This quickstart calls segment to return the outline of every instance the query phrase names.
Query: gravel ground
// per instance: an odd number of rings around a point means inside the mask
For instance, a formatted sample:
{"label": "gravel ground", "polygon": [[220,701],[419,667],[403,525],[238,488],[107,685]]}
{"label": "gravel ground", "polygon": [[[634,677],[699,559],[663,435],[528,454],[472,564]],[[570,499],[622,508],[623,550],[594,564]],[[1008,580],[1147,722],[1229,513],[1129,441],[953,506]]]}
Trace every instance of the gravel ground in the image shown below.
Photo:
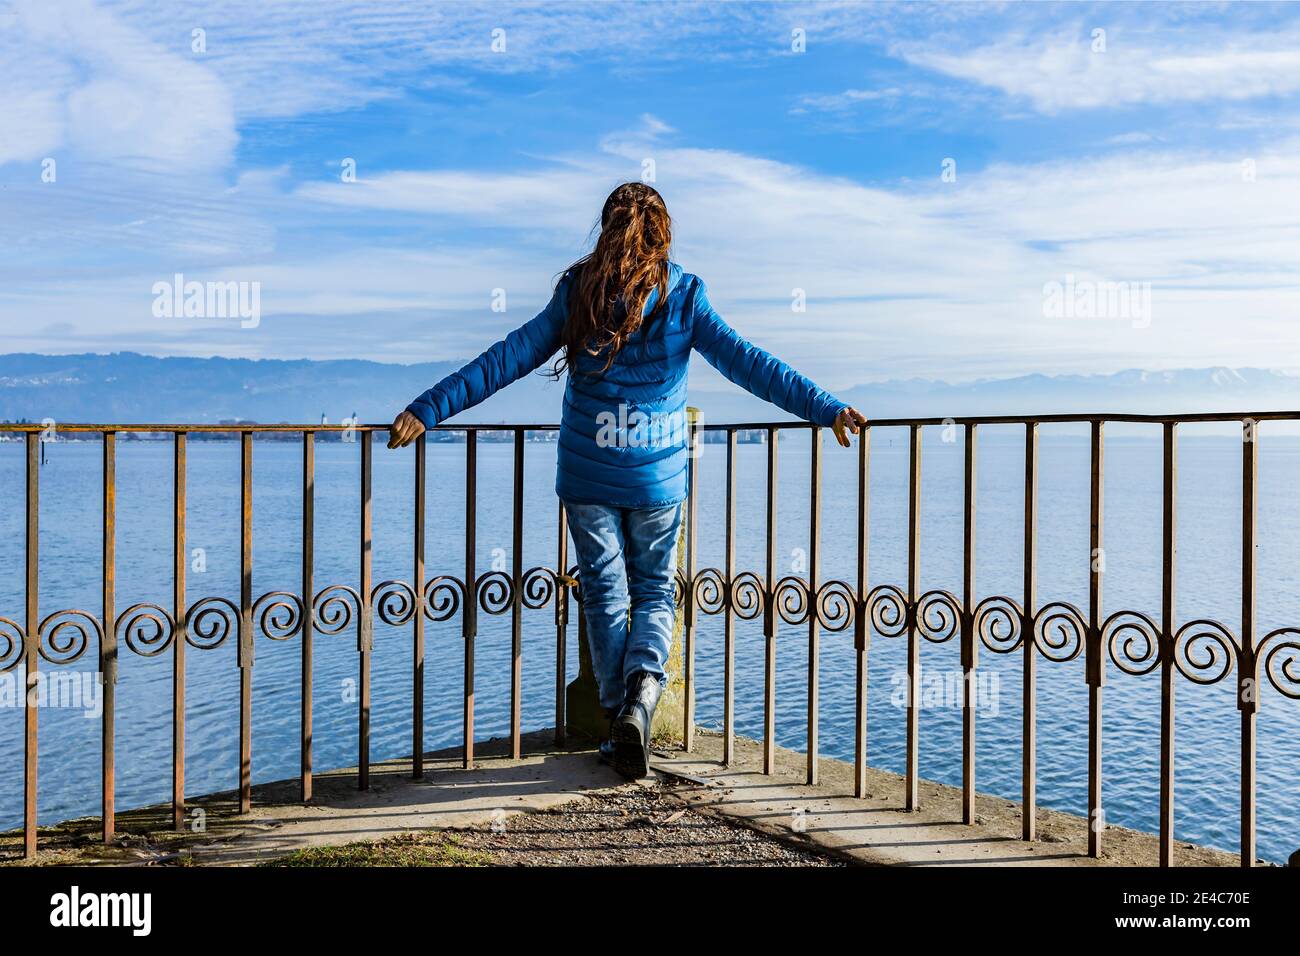
{"label": "gravel ground", "polygon": [[594,795],[549,811],[516,815],[503,820],[495,831],[488,827],[457,831],[458,844],[467,850],[490,854],[497,865],[535,866],[672,865],[709,866],[843,866],[843,861],[750,830],[715,816],[690,809],[668,795],[669,785],[659,783],[647,786],[632,786]]}

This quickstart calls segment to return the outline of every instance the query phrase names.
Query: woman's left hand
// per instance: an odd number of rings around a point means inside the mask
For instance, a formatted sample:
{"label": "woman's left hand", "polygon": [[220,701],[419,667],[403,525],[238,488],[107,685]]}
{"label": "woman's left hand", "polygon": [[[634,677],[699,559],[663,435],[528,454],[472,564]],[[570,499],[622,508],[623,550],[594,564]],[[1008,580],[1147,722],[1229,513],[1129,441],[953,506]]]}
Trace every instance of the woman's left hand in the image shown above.
{"label": "woman's left hand", "polygon": [[396,418],[390,428],[390,436],[387,445],[389,449],[404,447],[425,432],[425,426],[417,417],[408,410],[404,410]]}
{"label": "woman's left hand", "polygon": [[838,414],[832,427],[835,436],[839,444],[844,447],[850,447],[850,434],[857,435],[861,427],[867,425],[867,419],[853,407],[846,407]]}

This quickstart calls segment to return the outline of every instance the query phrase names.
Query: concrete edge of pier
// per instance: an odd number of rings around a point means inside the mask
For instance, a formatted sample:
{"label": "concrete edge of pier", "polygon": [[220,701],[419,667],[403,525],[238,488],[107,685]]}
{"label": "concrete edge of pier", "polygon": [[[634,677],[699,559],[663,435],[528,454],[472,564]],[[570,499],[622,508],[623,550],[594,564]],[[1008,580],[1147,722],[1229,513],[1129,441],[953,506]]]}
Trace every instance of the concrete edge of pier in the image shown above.
{"label": "concrete edge of pier", "polygon": [[[171,806],[148,807],[118,814],[119,831],[110,845],[101,843],[98,819],[87,818],[40,829],[41,849],[33,860],[21,859],[21,832],[0,834],[0,863],[23,865],[252,865],[308,847],[377,840],[409,831],[507,826],[513,814],[543,811],[604,791],[631,786],[599,762],[585,743],[556,746],[552,729],[524,735],[522,760],[510,759],[506,740],[478,743],[474,769],[463,769],[459,747],[425,755],[425,777],[413,780],[409,758],[371,763],[369,791],[358,791],[354,769],[315,774],[311,802],[302,803],[298,779],[254,786],[252,812],[239,815],[234,792],[214,794],[187,802],[184,829],[173,831]],[[697,730],[693,751],[657,749],[654,767],[674,798],[698,812],[721,815],[761,833],[866,865],[985,866],[1155,866],[1159,860],[1157,836],[1112,825],[1103,832],[1101,857],[1088,857],[1086,819],[1039,807],[1035,841],[1023,841],[1020,804],[993,796],[977,795],[975,823],[962,824],[960,789],[921,780],[916,810],[903,811],[904,779],[897,774],[870,768],[863,798],[854,797],[853,765],[825,757],[818,762],[818,784],[806,785],[807,755],[777,747],[771,774],[763,774],[762,743],[737,737],[731,766],[721,765],[722,736]],[[1190,866],[1238,866],[1236,854],[1178,842],[1174,864]]]}

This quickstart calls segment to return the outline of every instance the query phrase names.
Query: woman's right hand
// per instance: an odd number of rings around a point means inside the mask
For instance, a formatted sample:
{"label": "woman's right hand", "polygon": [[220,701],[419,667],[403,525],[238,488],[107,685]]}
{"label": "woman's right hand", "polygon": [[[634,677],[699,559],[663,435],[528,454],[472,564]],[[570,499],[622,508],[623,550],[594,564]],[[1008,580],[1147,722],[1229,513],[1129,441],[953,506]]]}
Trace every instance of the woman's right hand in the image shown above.
{"label": "woman's right hand", "polygon": [[390,437],[386,447],[391,449],[404,447],[426,431],[424,424],[412,413],[408,410],[403,410],[395,419],[390,429]]}
{"label": "woman's right hand", "polygon": [[853,407],[845,407],[837,416],[832,428],[835,436],[839,444],[844,447],[850,447],[849,434],[858,434],[861,427],[867,425],[867,419]]}

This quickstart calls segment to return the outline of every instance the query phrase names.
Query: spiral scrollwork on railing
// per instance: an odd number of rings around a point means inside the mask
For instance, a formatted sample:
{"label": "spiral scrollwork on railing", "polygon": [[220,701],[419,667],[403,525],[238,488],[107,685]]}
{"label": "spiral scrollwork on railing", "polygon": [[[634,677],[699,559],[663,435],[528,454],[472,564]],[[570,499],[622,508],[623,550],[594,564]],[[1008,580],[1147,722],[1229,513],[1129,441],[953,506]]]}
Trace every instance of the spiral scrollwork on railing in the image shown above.
{"label": "spiral scrollwork on railing", "polygon": [[674,603],[675,607],[681,607],[685,606],[686,598],[690,586],[689,581],[683,570],[679,569],[674,574],[673,582],[674,594]]}
{"label": "spiral scrollwork on railing", "polygon": [[1256,648],[1257,660],[1272,685],[1283,695],[1293,699],[1300,699],[1300,629],[1287,627],[1274,630],[1266,635]]}
{"label": "spiral scrollwork on railing", "polygon": [[1183,624],[1175,634],[1173,644],[1174,662],[1180,673],[1195,683],[1208,685],[1220,681],[1231,672],[1238,649],[1236,637],[1224,625],[1209,619],[1196,619]]}
{"label": "spiral scrollwork on railing", "polygon": [[347,585],[337,584],[321,589],[313,598],[313,615],[316,629],[320,634],[331,635],[341,633],[350,625],[355,617],[360,619],[361,599],[357,590]]}
{"label": "spiral scrollwork on railing", "polygon": [[742,619],[751,620],[761,616],[764,608],[764,583],[755,572],[745,571],[733,577],[730,583],[729,601],[734,613]]}
{"label": "spiral scrollwork on railing", "polygon": [[304,615],[304,606],[300,597],[290,592],[272,591],[260,596],[252,605],[252,618],[263,635],[272,640],[287,640],[300,632]]}
{"label": "spiral scrollwork on railing", "polygon": [[118,616],[115,626],[115,634],[135,653],[144,657],[152,657],[160,655],[171,645],[175,630],[174,620],[169,612],[158,605],[147,603],[138,603],[127,608]]}
{"label": "spiral scrollwork on railing", "polygon": [[559,586],[557,573],[549,567],[538,566],[526,570],[522,576],[521,599],[524,607],[530,609],[539,609],[548,605],[553,599]]}
{"label": "spiral scrollwork on railing", "polygon": [[1101,628],[1101,640],[1108,650],[1110,658],[1121,671],[1130,675],[1139,676],[1150,672],[1160,665],[1160,629],[1149,616],[1141,612],[1124,610],[1116,612],[1107,617]]}
{"label": "spiral scrollwork on railing", "polygon": [[1079,609],[1068,602],[1052,602],[1042,606],[1033,619],[1032,638],[1040,653],[1049,660],[1060,663],[1071,661],[1078,657],[1084,649],[1084,637],[1087,632],[1087,623]]}
{"label": "spiral scrollwork on railing", "polygon": [[778,581],[774,590],[774,606],[781,620],[789,624],[799,624],[806,621],[810,613],[815,613],[815,597],[810,596],[808,582],[797,576],[787,576]]}
{"label": "spiral scrollwork on railing", "polygon": [[844,581],[833,579],[824,583],[818,588],[814,605],[818,622],[822,627],[831,632],[843,631],[852,625],[856,617],[857,603],[856,591]]}
{"label": "spiral scrollwork on railing", "polygon": [[417,604],[416,595],[411,585],[404,581],[392,579],[380,582],[373,587],[371,593],[371,603],[375,614],[382,623],[396,626],[409,622],[415,615]]}
{"label": "spiral scrollwork on railing", "polygon": [[52,664],[67,664],[79,659],[86,651],[93,633],[97,641],[103,639],[103,628],[98,618],[88,612],[78,609],[66,609],[54,612],[41,621],[38,630],[39,639],[38,648],[40,656]]}
{"label": "spiral scrollwork on railing", "polygon": [[906,633],[909,621],[909,602],[905,593],[898,586],[891,584],[880,584],[870,590],[867,597],[867,607],[872,628],[878,633],[887,638],[898,637]]}
{"label": "spiral scrollwork on railing", "polygon": [[973,630],[983,645],[993,653],[1009,653],[1021,647],[1023,642],[1022,626],[1023,608],[1013,598],[993,594],[977,603],[973,612]]}
{"label": "spiral scrollwork on railing", "polygon": [[706,614],[718,614],[727,606],[728,599],[726,582],[720,570],[716,568],[706,568],[697,572],[692,582],[694,606],[697,610]]}
{"label": "spiral scrollwork on railing", "polygon": [[479,607],[486,613],[492,615],[502,614],[511,608],[514,600],[514,584],[511,576],[505,571],[491,571],[478,578],[476,584]]}
{"label": "spiral scrollwork on railing", "polygon": [[465,589],[463,582],[456,577],[444,575],[432,578],[425,584],[423,599],[423,613],[428,620],[438,622],[449,620],[459,612],[463,600]]}
{"label": "spiral scrollwork on railing", "polygon": [[916,624],[918,632],[926,639],[935,643],[947,642],[960,633],[962,610],[959,602],[954,595],[944,590],[936,589],[924,593],[916,603]]}
{"label": "spiral scrollwork on railing", "polygon": [[0,673],[10,671],[25,659],[26,649],[26,642],[24,629],[16,622],[6,617],[0,617]]}
{"label": "spiral scrollwork on railing", "polygon": [[219,597],[206,597],[196,602],[187,609],[185,637],[186,643],[200,650],[212,649],[221,645],[231,634],[237,634],[240,616],[239,608],[229,600]]}

